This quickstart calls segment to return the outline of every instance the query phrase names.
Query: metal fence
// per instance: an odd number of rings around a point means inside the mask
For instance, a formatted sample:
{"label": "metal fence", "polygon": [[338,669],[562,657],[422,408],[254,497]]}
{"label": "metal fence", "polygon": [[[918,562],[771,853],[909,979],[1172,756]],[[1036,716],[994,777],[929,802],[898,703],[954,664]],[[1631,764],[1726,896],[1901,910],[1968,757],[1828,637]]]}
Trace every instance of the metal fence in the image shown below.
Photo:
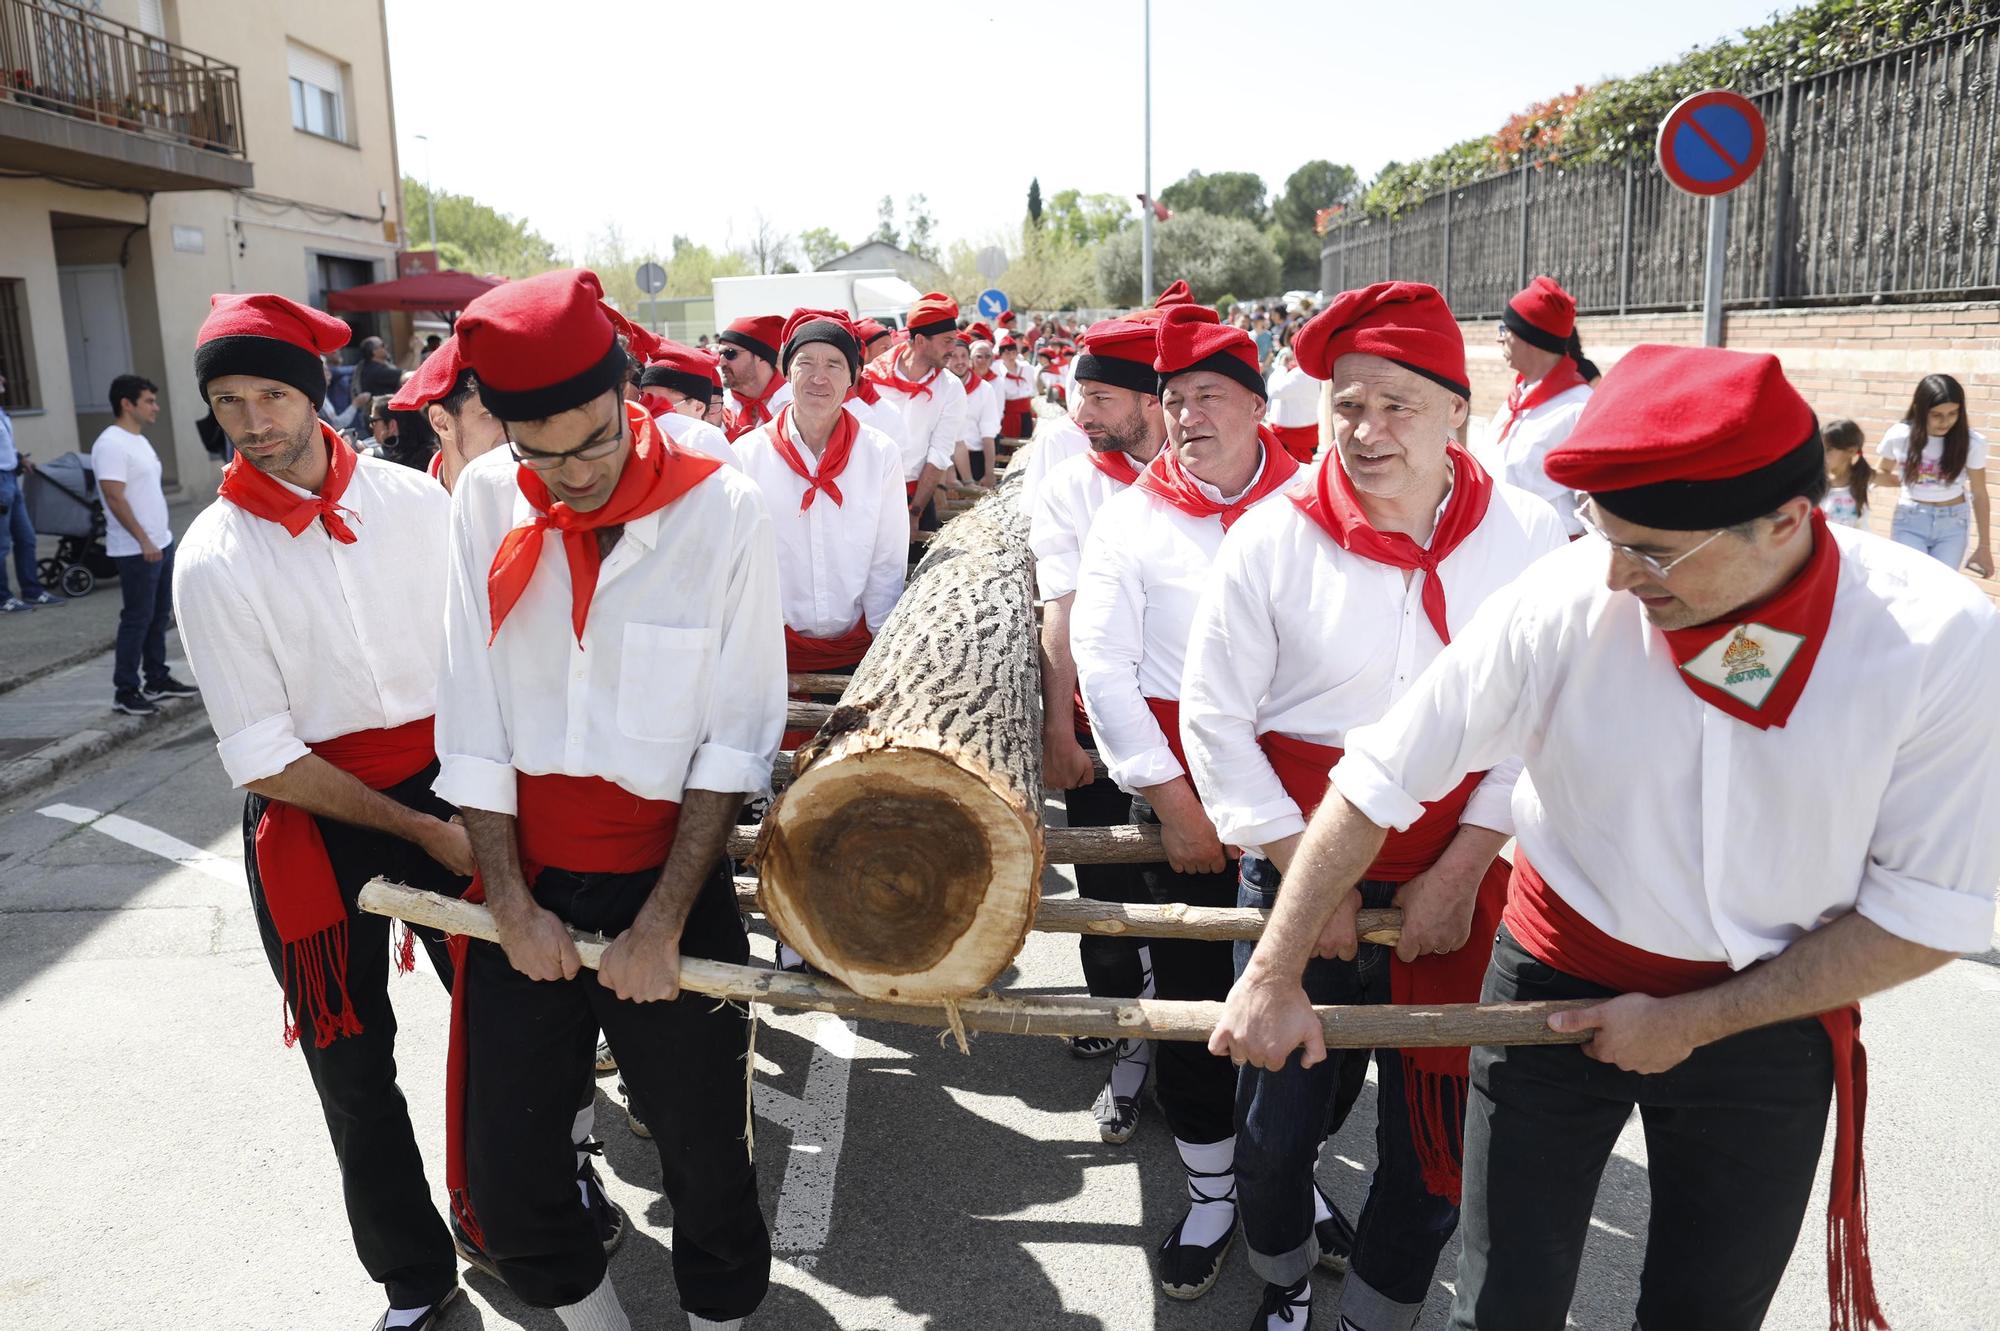
{"label": "metal fence", "polygon": [[[1725,303],[1738,308],[1873,299],[1946,299],[2000,293],[2000,19],[1752,95],[1770,128],[1763,168],[1731,198]],[[1429,196],[1393,219],[1356,219],[1329,230],[1322,251],[1322,286],[1331,293],[1393,278],[1429,282],[1465,317],[1493,317],[1536,272],[1556,276],[1589,313],[1699,308],[1706,246],[1704,202],[1675,190],[1651,161],[1568,167],[1559,159],[1472,181]]]}

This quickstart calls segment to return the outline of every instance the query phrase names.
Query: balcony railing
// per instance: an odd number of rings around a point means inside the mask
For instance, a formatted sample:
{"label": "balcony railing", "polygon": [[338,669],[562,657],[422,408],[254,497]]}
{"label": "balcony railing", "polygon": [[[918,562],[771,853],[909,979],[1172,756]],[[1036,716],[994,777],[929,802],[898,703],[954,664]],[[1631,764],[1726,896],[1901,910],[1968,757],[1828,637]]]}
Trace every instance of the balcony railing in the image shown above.
{"label": "balcony railing", "polygon": [[244,156],[238,68],[58,0],[0,0],[0,101],[11,100],[36,108],[109,126],[163,142],[184,145],[240,159]]}

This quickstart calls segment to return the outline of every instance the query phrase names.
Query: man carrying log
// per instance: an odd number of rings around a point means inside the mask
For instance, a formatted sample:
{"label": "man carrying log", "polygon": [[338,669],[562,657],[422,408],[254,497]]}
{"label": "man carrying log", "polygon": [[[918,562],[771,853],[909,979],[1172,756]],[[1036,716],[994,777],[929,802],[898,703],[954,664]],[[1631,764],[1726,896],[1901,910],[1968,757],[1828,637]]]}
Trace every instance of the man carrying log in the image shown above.
{"label": "man carrying log", "polygon": [[[195,373],[217,423],[236,449],[215,502],[194,520],[181,544],[174,591],[185,646],[232,782],[245,786],[244,863],[258,929],[286,1009],[286,1043],[297,1042],[326,1115],[357,1256],[388,1297],[383,1326],[427,1328],[459,1292],[451,1238],[432,1200],[396,1071],[388,921],[355,909],[359,889],[378,876],[457,897],[473,868],[472,850],[451,806],[431,793],[446,561],[447,493],[420,472],[359,456],[315,415],[326,382],[320,356],[346,345],[347,324],[276,295],[218,295],[196,338]],[[425,948],[447,985],[453,969],[440,937],[425,930]],[[399,965],[415,964],[407,934]]]}
{"label": "man carrying log", "polygon": [[[466,471],[454,499],[438,790],[462,806],[501,944],[468,944],[454,1016],[453,1201],[511,1289],[530,1305],[553,1308],[570,1330],[621,1331],[627,1326],[590,1221],[577,1206],[569,1126],[601,1026],[656,1143],[675,1220],[673,1265],[691,1328],[734,1327],[760,1303],[768,1282],[770,1249],[745,1140],[748,1016],[739,1005],[677,1000],[680,954],[742,964],[749,951],[721,850],[745,793],[766,789],[783,719],[784,665],[775,558],[764,503],[747,477],[666,440],[644,408],[620,400],[624,361],[593,274],[568,270],[505,284],[466,309],[457,331],[487,407],[508,426],[510,456],[490,455]],[[600,970],[581,975],[570,926],[611,936]]]}
{"label": "man carrying log", "polygon": [[[1220,840],[1244,846],[1239,906],[1270,909],[1348,730],[1379,719],[1489,597],[1566,539],[1560,521],[1539,497],[1492,480],[1454,440],[1469,406],[1462,336],[1440,293],[1420,283],[1392,282],[1344,293],[1305,325],[1294,344],[1301,373],[1333,384],[1333,450],[1282,503],[1252,513],[1224,541],[1195,616],[1183,683],[1182,730],[1194,779]],[[1310,960],[1301,981],[1315,1004],[1476,1002],[1506,890],[1506,865],[1495,856],[1515,827],[1509,803],[1521,763],[1513,756],[1464,781],[1382,851],[1333,922],[1333,956]],[[1460,1139],[1467,1071],[1465,1050],[1376,1050],[1378,1162],[1341,1291],[1340,1326],[1358,1331],[1404,1331],[1415,1323],[1458,1215]],[[1236,1167],[1249,1260],[1266,1282],[1257,1331],[1300,1331],[1310,1320],[1315,1252],[1313,1167],[1341,1081],[1357,1093],[1366,1051],[1346,1051],[1306,1069],[1295,1056],[1277,1072],[1245,1067],[1238,1081]],[[1395,905],[1404,911],[1400,949],[1356,943],[1355,910]],[[1239,969],[1251,956],[1248,943],[1235,947]]]}
{"label": "man carrying log", "polygon": [[1017,336],[1003,328],[997,347],[997,360],[994,365],[996,384],[1002,399],[1001,438],[1025,440],[1033,436],[1035,386],[1032,366],[1023,361]]}
{"label": "man carrying log", "polygon": [[720,375],[726,391],[724,433],[730,442],[771,421],[789,398],[789,386],[778,369],[778,348],[785,318],[783,314],[739,317],[717,336]]}
{"label": "man carrying log", "polygon": [[1646,1131],[1652,1217],[1635,1312],[1638,1326],[1740,1331],[1760,1326],[1800,1230],[1833,1096],[1837,1108],[1827,1236],[1834,1326],[1882,1325],[1867,1259],[1861,1145],[1865,1083],[1857,1000],[1990,946],[2000,835],[1990,813],[2000,782],[2000,717],[1983,696],[2000,665],[2000,617],[1977,589],[1887,542],[1828,526],[1815,507],[1827,484],[1817,423],[1772,356],[1717,349],[1639,346],[1607,373],[1569,438],[1546,458],[1554,482],[1583,492],[1584,539],[1544,559],[1490,601],[1382,721],[1356,729],[1296,852],[1274,912],[1210,1045],[1266,1070],[1325,1056],[1299,975],[1393,828],[1408,829],[1470,772],[1522,754],[1512,886],[1483,987],[1484,1000],[1591,999],[1596,1005],[1551,1016],[1555,1030],[1592,1033],[1582,1046],[1474,1049],[1465,1137],[1464,1240],[1450,1325],[1463,1331],[1563,1326],[1604,1164],[1636,1104]]}
{"label": "man carrying log", "polygon": [[[1041,621],[1044,783],[1064,792],[1069,827],[1114,826],[1131,822],[1131,799],[1108,777],[1096,777],[1085,744],[1090,736],[1070,647],[1070,623],[1082,550],[1101,504],[1130,486],[1159,452],[1167,436],[1153,363],[1156,339],[1154,324],[1106,319],[1085,332],[1073,422],[1089,440],[1089,452],[1057,465],[1036,489],[1030,529]],[[1078,1058],[1114,1054],[1112,1069],[1092,1108],[1103,1140],[1116,1144],[1128,1141],[1136,1127],[1140,1096],[1151,1064],[1150,1044],[1142,1039],[1115,1040],[1078,1037],[1069,1043]],[[1147,993],[1148,950],[1137,939],[1084,934],[1078,944],[1087,992],[1099,997],[1134,998]],[[1149,899],[1135,865],[1076,865],[1078,894],[1093,901],[1142,902]]]}
{"label": "man carrying log", "polygon": [[[1070,644],[1090,724],[1112,780],[1133,795],[1132,821],[1160,826],[1167,863],[1140,870],[1148,895],[1156,902],[1233,907],[1237,894],[1231,851],[1219,839],[1186,772],[1177,708],[1194,606],[1228,527],[1259,503],[1284,503],[1280,492],[1298,466],[1262,425],[1263,383],[1249,335],[1220,324],[1212,308],[1188,305],[1168,310],[1158,327],[1154,358],[1167,442],[1131,485],[1102,502],[1085,543],[1070,620]],[[1236,1193],[1233,1177],[1235,1071],[1198,1044],[1177,1043],[1157,1049],[1157,1093],[1187,1174],[1190,1207],[1160,1245],[1159,1280],[1169,1298],[1195,1299],[1213,1286],[1236,1229]],[[1150,946],[1156,992],[1161,999],[1220,999],[1232,980],[1231,950],[1225,942],[1160,939]]]}
{"label": "man carrying log", "polygon": [[938,523],[931,499],[939,479],[953,467],[954,448],[960,437],[966,408],[964,388],[956,378],[944,372],[945,358],[957,335],[958,304],[947,295],[928,292],[913,305],[908,316],[907,339],[868,363],[863,375],[881,400],[900,415],[904,428],[904,473],[911,540],[919,528],[935,529]]}

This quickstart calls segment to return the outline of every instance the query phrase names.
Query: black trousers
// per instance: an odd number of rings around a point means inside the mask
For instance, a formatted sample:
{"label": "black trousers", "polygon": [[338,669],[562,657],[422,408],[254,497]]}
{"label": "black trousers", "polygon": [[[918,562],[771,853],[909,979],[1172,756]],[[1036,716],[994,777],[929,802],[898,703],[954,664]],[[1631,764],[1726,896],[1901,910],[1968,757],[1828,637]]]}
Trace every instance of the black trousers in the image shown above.
{"label": "black trousers", "polygon": [[[1449,1326],[1463,1331],[1560,1331],[1571,1303],[1593,1204],[1614,1142],[1636,1104],[1645,1130],[1651,1207],[1634,1325],[1644,1331],[1750,1331],[1761,1326],[1799,1233],[1823,1140],[1832,1085],[1830,1042],[1816,1017],[1743,1033],[1705,1046],[1668,1072],[1641,1076],[1592,1059],[1573,1046],[1475,1048],[1472,1052],[1462,1211],[1463,1245]],[[1481,995],[1485,1002],[1608,997],[1613,992],[1560,972],[1529,955],[1502,927]]]}
{"label": "black trousers", "polygon": [[[580,1087],[591,1082],[597,1032],[602,1029],[658,1150],[666,1196],[674,1210],[673,1267],[684,1310],[719,1322],[748,1315],[763,1298],[769,1282],[770,1248],[747,1140],[748,1013],[745,1007],[689,993],[671,1002],[637,1003],[619,999],[587,969],[568,981],[537,982],[513,969],[499,945],[473,941],[466,960],[466,1142],[470,1199],[489,1253],[512,1291],[532,1306],[556,1307],[583,1299],[603,1280],[607,1263],[591,1219],[577,1203],[576,1164],[570,1133]],[[536,901],[574,926],[612,936],[628,927],[658,880],[658,869],[628,874],[580,874],[545,868],[533,889]],[[718,864],[692,907],[681,937],[682,955],[738,964],[748,961],[748,945],[727,867]]]}
{"label": "black trousers", "polygon": [[[1157,1097],[1174,1137],[1192,1144],[1209,1144],[1232,1138],[1237,1076],[1230,1059],[1211,1054],[1203,1041],[1164,1040],[1156,1043],[1154,1067]],[[1234,979],[1233,951],[1230,942],[1181,939],[1149,940],[1156,997],[1167,1000],[1226,1000]],[[1222,871],[1211,873],[1179,873],[1163,862],[1138,867],[1147,899],[1155,903],[1234,907],[1237,899],[1238,861],[1230,858]],[[1132,823],[1157,826],[1159,819],[1145,799],[1132,798]]]}
{"label": "black trousers", "polygon": [[[394,1053],[397,1024],[388,993],[392,923],[387,917],[360,912],[354,903],[361,887],[376,876],[456,897],[468,884],[411,843],[384,833],[320,817],[317,821],[350,918],[346,987],[364,1031],[316,1049],[309,1027],[298,1042],[320,1101],[341,1174],[346,1210],[357,1255],[372,1279],[386,1286],[389,1304],[410,1308],[434,1301],[457,1283],[457,1261],[446,1226],[434,1204],[404,1098],[398,1086]],[[268,801],[254,794],[246,797],[243,828],[246,872],[255,919],[273,972],[282,986],[285,970],[284,950],[269,913],[255,855],[255,830]],[[434,762],[424,772],[382,793],[411,808],[449,819],[456,811],[429,790],[438,768]],[[416,930],[448,991],[453,969],[440,933]],[[338,1004],[338,990],[328,985],[329,1002]]]}
{"label": "black trousers", "polygon": [[[1082,934],[1079,939],[1079,954],[1087,991],[1095,997],[1132,998],[1141,994],[1145,974],[1139,950],[1148,943],[1135,938]],[[1131,820],[1132,798],[1108,779],[1099,777],[1089,785],[1064,792],[1068,827],[1108,827],[1128,824]],[[1079,896],[1091,900],[1128,904],[1143,903],[1150,899],[1138,866],[1127,864],[1074,865]]]}

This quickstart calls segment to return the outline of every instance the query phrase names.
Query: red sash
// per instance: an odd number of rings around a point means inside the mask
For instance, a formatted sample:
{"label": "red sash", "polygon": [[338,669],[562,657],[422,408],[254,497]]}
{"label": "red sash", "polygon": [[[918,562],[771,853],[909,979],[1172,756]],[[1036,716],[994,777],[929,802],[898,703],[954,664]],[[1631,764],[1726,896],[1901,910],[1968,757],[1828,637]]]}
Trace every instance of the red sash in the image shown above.
{"label": "red sash", "polygon": [[[1835,1094],[1835,1145],[1827,1215],[1828,1285],[1833,1325],[1843,1331],[1887,1325],[1876,1298],[1867,1246],[1866,1189],[1863,1148],[1867,1088],[1866,1055],[1859,1037],[1859,1003],[1818,1015],[1831,1043]],[[1600,929],[1560,898],[1517,848],[1510,898],[1502,921],[1524,950],[1556,970],[1606,988],[1666,997],[1714,986],[1734,974],[1729,964],[1666,957],[1626,944]]]}
{"label": "red sash", "polygon": [[[799,633],[787,624],[784,631],[788,673],[817,673],[859,665],[874,640],[863,615],[847,632],[832,638],[811,637]],[[786,729],[780,743],[785,750],[795,750],[817,732],[812,729]],[[793,695],[802,699],[807,695]]]}
{"label": "red sash", "polygon": [[1135,483],[1142,489],[1155,494],[1180,511],[1197,518],[1219,515],[1225,531],[1253,504],[1286,485],[1300,468],[1298,462],[1284,450],[1267,426],[1258,427],[1263,446],[1263,467],[1247,493],[1229,503],[1214,501],[1199,489],[1196,480],[1182,465],[1172,444],[1163,445]]}
{"label": "red sash", "polygon": [[[523,879],[531,891],[543,867],[557,867],[576,873],[635,873],[663,865],[676,837],[679,803],[644,799],[605,779],[561,774],[533,775],[517,772],[517,836]],[[464,1116],[467,1074],[465,977],[469,939],[455,934],[446,940],[454,966],[448,1052],[446,1181],[451,1207],[472,1240],[484,1243],[466,1191],[468,1176],[464,1139]],[[463,899],[474,902],[485,901],[484,883],[476,875]]]}
{"label": "red sash", "polygon": [[502,539],[489,569],[490,644],[533,577],[547,531],[560,531],[571,580],[572,625],[580,646],[601,563],[597,529],[623,524],[668,506],[722,466],[719,459],[682,449],[664,437],[650,414],[640,404],[624,404],[632,437],[631,452],[606,504],[585,514],[554,500],[543,481],[529,469],[517,466],[517,483],[537,514],[528,524],[511,529]]}
{"label": "red sash", "polygon": [[[1463,1121],[1469,1078],[1469,1049],[1462,1048],[1401,1050],[1412,1139],[1426,1188],[1435,1196],[1460,1199]],[[1506,860],[1496,857],[1479,882],[1467,944],[1454,952],[1424,956],[1409,964],[1391,955],[1391,1001],[1399,1006],[1479,1002],[1493,939],[1507,897],[1509,870]],[[1486,772],[1468,774],[1455,790],[1424,806],[1425,812],[1408,830],[1391,833],[1363,878],[1400,884],[1431,868],[1456,835],[1465,806]],[[1309,820],[1329,789],[1331,768],[1343,757],[1343,749],[1267,732],[1259,736],[1259,744],[1287,793]]]}
{"label": "red sash", "polygon": [[328,450],[329,471],[318,495],[299,496],[248,462],[241,453],[236,454],[225,469],[217,494],[252,515],[281,525],[295,538],[315,521],[321,521],[329,535],[337,542],[351,545],[358,538],[345,519],[339,502],[357,466],[355,452],[323,421],[318,422],[321,438]]}
{"label": "red sash", "polygon": [[1178,700],[1166,700],[1148,697],[1144,701],[1163,731],[1168,747],[1182,767],[1192,787],[1193,776],[1185,755],[1180,730],[1180,706]]}
{"label": "red sash", "polygon": [[1317,424],[1298,426],[1274,426],[1270,427],[1282,446],[1302,465],[1311,463],[1318,448],[1319,432]]}
{"label": "red sash", "polygon": [[1520,417],[1529,411],[1561,394],[1586,383],[1573,359],[1565,357],[1546,375],[1536,385],[1532,391],[1523,396],[1521,379],[1518,373],[1507,399],[1508,418],[1494,442],[1503,444]]}
{"label": "red sash", "polygon": [[1031,397],[1008,400],[1003,407],[1002,431],[1008,438],[1025,439],[1032,435],[1034,416]]}
{"label": "red sash", "polygon": [[[349,919],[315,815],[294,805],[272,800],[266,804],[254,835],[254,848],[265,904],[284,949],[284,1040],[288,1046],[296,1042],[304,1025],[311,1024],[315,1047],[326,1048],[336,1038],[363,1032],[346,987]],[[375,790],[385,790],[417,775],[436,758],[431,716],[395,727],[360,731],[307,745],[314,754]],[[328,984],[339,996],[340,1012],[328,1011]]]}

